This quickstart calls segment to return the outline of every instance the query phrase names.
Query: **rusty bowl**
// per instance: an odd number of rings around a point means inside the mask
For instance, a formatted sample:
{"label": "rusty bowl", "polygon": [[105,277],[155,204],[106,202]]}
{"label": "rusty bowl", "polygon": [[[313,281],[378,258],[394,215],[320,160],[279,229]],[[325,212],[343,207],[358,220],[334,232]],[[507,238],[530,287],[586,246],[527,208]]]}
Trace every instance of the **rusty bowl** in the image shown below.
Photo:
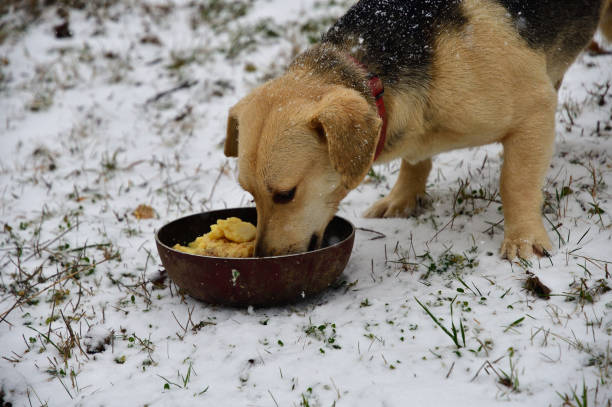
{"label": "rusty bowl", "polygon": [[278,256],[251,258],[228,258],[194,255],[178,251],[171,248],[177,243],[184,245],[210,230],[210,226],[218,220],[234,216],[246,221],[256,224],[257,216],[255,208],[234,208],[196,214],[181,218],[165,225],[156,234],[156,243],[161,260],[170,278],[191,296],[209,303],[236,306],[266,306],[279,305],[297,301],[320,293],[337,280],[347,264],[353,247],[355,232],[354,226],[344,218],[335,216],[327,227],[323,241],[322,248],[308,252]]}

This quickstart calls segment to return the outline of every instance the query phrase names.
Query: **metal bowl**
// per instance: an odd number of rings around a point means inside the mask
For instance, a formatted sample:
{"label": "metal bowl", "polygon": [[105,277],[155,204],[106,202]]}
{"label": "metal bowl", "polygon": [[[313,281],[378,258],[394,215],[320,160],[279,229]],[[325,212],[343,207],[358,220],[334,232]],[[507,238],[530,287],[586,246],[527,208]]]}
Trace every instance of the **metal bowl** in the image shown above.
{"label": "metal bowl", "polygon": [[327,227],[323,241],[322,248],[308,252],[278,256],[251,258],[228,258],[194,255],[178,251],[172,248],[177,243],[185,245],[210,230],[210,226],[218,220],[234,216],[246,221],[256,224],[257,216],[255,208],[234,208],[194,214],[171,222],[162,227],[156,234],[156,243],[161,260],[170,278],[193,297],[209,303],[236,306],[270,306],[294,302],[320,293],[337,280],[347,264],[353,247],[355,232],[354,226],[344,218],[335,216]]}

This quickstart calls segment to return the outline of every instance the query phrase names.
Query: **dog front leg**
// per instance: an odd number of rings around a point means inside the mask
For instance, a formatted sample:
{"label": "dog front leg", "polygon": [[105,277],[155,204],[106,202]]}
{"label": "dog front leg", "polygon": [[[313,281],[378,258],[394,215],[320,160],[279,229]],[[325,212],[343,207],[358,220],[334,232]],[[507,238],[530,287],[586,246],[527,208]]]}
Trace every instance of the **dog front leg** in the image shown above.
{"label": "dog front leg", "polygon": [[542,201],[542,189],[546,173],[551,160],[554,144],[554,108],[550,109],[543,108],[518,129],[503,140],[504,156],[500,186],[505,222],[504,240],[501,249],[502,256],[511,260],[517,256],[521,258],[531,258],[534,253],[543,256],[553,247],[543,224],[543,218],[541,213]]}
{"label": "dog front leg", "polygon": [[426,181],[432,167],[431,159],[426,159],[414,165],[410,164],[406,160],[402,160],[401,166],[398,178],[394,186],[389,194],[375,203],[369,210],[365,212],[364,216],[370,218],[380,218],[407,217],[415,214],[418,208],[423,204],[425,196]]}

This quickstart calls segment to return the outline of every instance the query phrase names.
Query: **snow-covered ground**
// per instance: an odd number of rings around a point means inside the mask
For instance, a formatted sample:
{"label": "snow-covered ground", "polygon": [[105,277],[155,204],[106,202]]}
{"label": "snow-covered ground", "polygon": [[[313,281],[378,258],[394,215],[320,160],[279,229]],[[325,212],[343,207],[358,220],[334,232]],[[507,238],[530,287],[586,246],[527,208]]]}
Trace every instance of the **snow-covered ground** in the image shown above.
{"label": "snow-covered ground", "polygon": [[[504,229],[498,191],[500,148],[496,146],[457,151],[436,157],[430,181],[432,208],[415,219],[365,220],[359,215],[394,183],[399,165],[380,167],[341,205],[340,213],[360,227],[384,234],[359,230],[351,260],[336,288],[292,306],[267,309],[231,309],[207,305],[183,295],[164,275],[153,241],[154,231],[168,221],[187,214],[217,208],[250,205],[251,198],[235,182],[236,162],[222,155],[227,109],[252,87],[281,72],[284,66],[348,6],[346,1],[322,0],[94,1],[77,8],[56,5],[40,9],[41,16],[16,1],[17,9],[0,17],[0,377],[0,405],[168,406],[181,405],[230,406],[609,406],[612,401],[612,299],[610,272],[612,257],[612,55],[582,55],[568,73],[558,99],[556,154],[547,178],[545,215],[556,249],[551,258],[511,264],[497,256]],[[531,272],[552,290],[549,299],[540,298],[524,287]],[[154,219],[138,219],[132,213],[140,203],[155,209]],[[54,28],[69,20],[70,38],[56,38]],[[449,331],[457,327],[455,340],[436,325],[434,318]]]}

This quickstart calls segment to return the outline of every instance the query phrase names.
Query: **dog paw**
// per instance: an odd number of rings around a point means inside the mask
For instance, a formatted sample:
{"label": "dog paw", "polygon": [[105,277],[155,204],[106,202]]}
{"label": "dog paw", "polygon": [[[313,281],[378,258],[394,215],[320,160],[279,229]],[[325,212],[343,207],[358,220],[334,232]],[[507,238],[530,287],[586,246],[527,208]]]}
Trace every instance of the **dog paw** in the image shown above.
{"label": "dog paw", "polygon": [[524,234],[516,236],[505,237],[501,247],[501,253],[502,257],[511,260],[518,258],[528,259],[536,255],[541,257],[548,256],[551,249],[552,249],[552,245],[545,231],[543,233],[533,234]]}
{"label": "dog paw", "polygon": [[369,218],[404,218],[417,215],[421,213],[423,209],[430,206],[430,201],[424,196],[417,196],[416,198],[408,199],[397,199],[390,196],[386,196],[378,201],[373,205],[364,213],[364,217]]}

